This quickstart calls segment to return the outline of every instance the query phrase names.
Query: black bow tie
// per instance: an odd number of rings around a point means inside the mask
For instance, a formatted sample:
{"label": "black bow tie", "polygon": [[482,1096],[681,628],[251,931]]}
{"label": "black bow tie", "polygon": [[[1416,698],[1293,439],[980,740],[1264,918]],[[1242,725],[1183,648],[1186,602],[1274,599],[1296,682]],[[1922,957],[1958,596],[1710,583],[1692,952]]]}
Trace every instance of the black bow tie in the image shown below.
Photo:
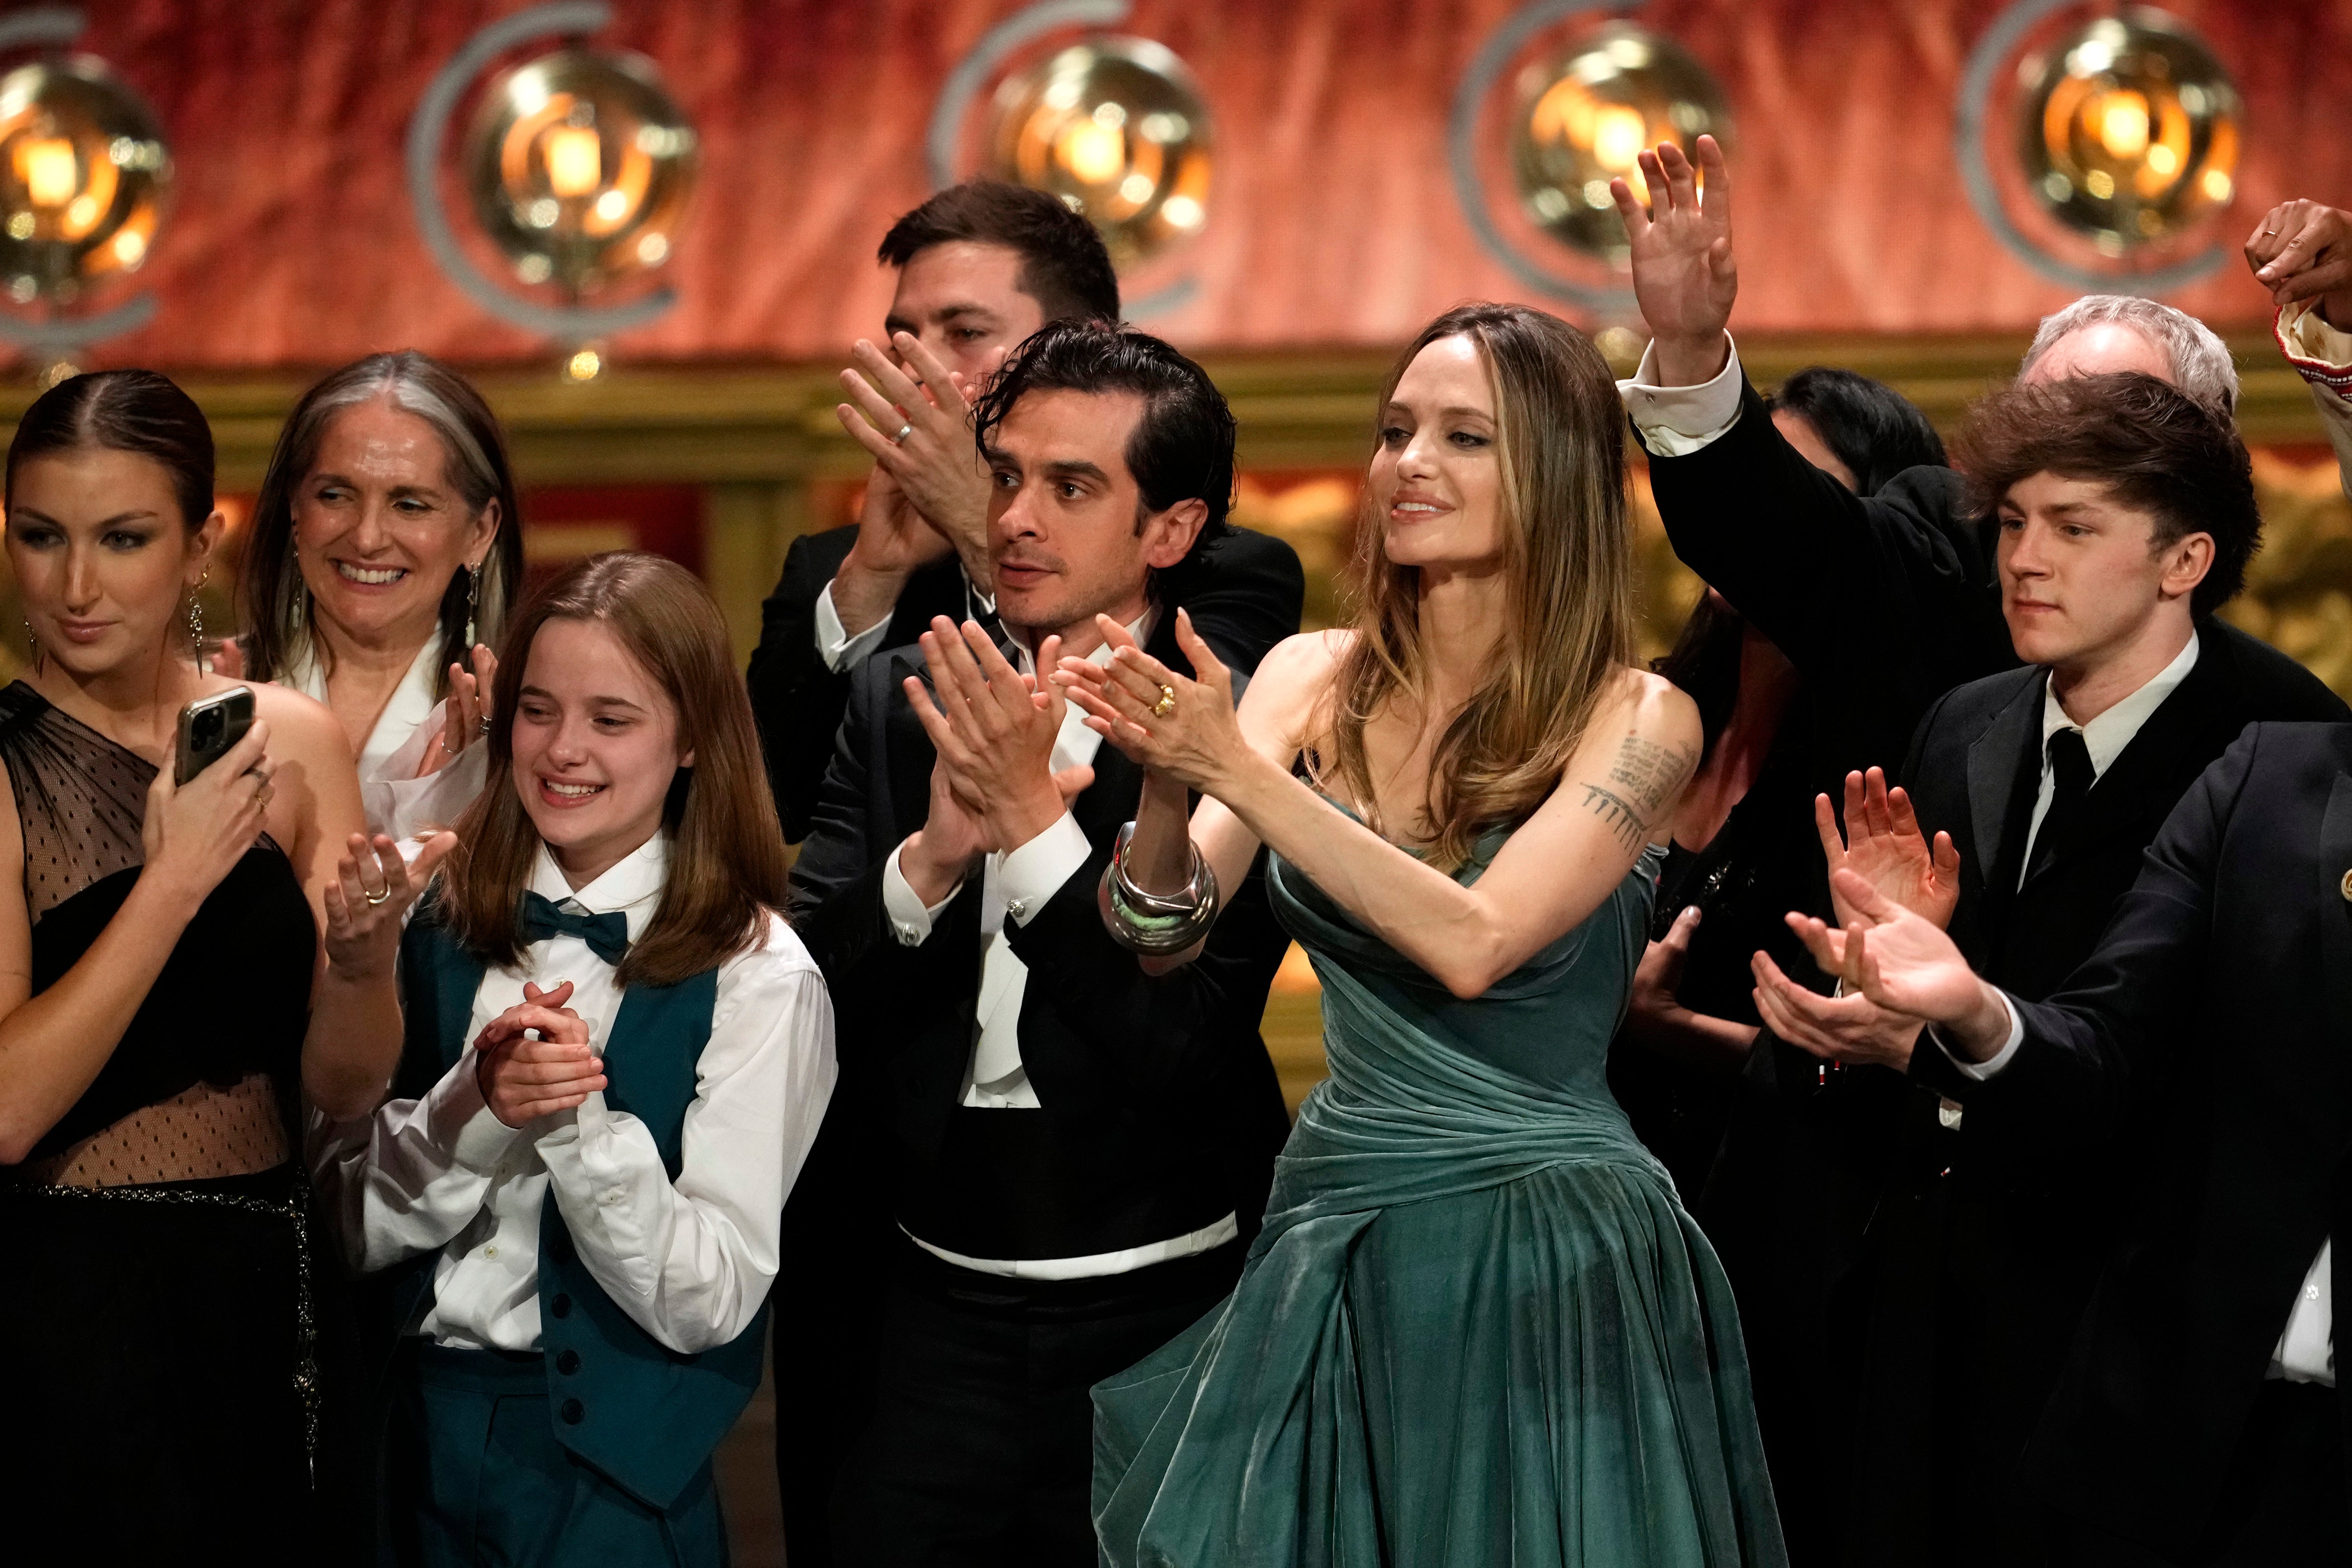
{"label": "black bow tie", "polygon": [[522,894],[521,920],[526,943],[537,942],[564,933],[583,940],[595,956],[609,965],[618,966],[629,945],[626,917],[619,912],[593,914],[560,907],[535,891],[527,890]]}

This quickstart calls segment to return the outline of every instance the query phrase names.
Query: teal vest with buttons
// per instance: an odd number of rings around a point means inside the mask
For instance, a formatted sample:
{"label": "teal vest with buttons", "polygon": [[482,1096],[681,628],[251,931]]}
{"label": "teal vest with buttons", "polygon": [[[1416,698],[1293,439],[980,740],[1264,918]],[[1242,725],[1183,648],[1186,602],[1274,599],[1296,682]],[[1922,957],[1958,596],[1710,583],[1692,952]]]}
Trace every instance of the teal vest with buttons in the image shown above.
{"label": "teal vest with buttons", "polygon": [[[553,1432],[565,1447],[652,1507],[667,1510],[705,1464],[761,1383],[768,1306],[730,1342],[694,1355],[671,1351],[645,1331],[604,1291],[583,1263],[551,1194],[543,1205],[538,1269],[542,1337]],[[625,991],[604,1046],[606,1105],[635,1117],[648,1128],[673,1182],[681,1168],[683,1117],[697,1095],[697,1064],[709,1034],[716,997],[715,968],[668,987],[632,986]],[[473,1004],[487,966],[445,930],[428,905],[403,936],[400,970],[406,1037],[394,1097],[420,1098],[457,1063],[466,1049]],[[398,1292],[402,1325],[418,1321],[438,1254],[402,1265],[416,1276]]]}

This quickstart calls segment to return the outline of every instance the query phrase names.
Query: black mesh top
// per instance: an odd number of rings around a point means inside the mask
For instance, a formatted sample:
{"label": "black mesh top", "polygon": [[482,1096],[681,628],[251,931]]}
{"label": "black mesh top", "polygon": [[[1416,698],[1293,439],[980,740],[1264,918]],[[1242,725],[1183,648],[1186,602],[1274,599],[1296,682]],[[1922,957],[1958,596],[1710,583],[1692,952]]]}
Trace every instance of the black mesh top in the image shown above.
{"label": "black mesh top", "polygon": [[[141,1109],[172,1100],[201,1082],[227,1089],[259,1073],[288,1093],[298,1081],[318,936],[308,898],[285,853],[264,835],[215,889],[185,931],[96,1080],[35,1150],[34,1158],[55,1153]],[[119,910],[143,864],[142,822],[155,766],[58,710],[22,681],[0,689],[0,761],[6,768],[24,841],[24,892],[32,922],[32,991],[39,994],[72,968]]]}

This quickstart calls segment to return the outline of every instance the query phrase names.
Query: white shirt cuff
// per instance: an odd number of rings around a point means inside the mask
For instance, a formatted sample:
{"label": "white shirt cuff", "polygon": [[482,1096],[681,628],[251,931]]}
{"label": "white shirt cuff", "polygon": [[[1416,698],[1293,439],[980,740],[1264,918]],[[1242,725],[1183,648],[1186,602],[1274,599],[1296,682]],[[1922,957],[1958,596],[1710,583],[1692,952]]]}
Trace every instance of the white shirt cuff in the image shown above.
{"label": "white shirt cuff", "polygon": [[479,1176],[492,1175],[522,1136],[521,1130],[506,1126],[488,1107],[479,1087],[478,1053],[468,1046],[456,1065],[432,1088],[419,1109],[435,1142],[449,1152],[451,1164]]}
{"label": "white shirt cuff", "polygon": [[1676,457],[1696,452],[1726,435],[1738,420],[1745,378],[1735,343],[1727,332],[1727,355],[1725,367],[1712,381],[1692,387],[1663,387],[1656,383],[1654,342],[1646,350],[1633,377],[1616,384],[1624,405],[1648,449],[1657,456]]}
{"label": "white shirt cuff", "polygon": [[1938,1047],[1964,1076],[1977,1081],[1989,1080],[2006,1068],[2022,1043],[2025,1032],[2021,1017],[2005,991],[1999,994],[2010,1023],[2008,1037],[2000,1051],[1992,1058],[1980,1063],[1969,1060],[1953,1052],[1938,1028],[1930,1026],[1928,1032]]}
{"label": "white shirt cuff", "polygon": [[816,601],[814,629],[816,649],[828,668],[835,673],[845,672],[878,649],[890,624],[887,616],[852,637],[840,619],[828,582]]}
{"label": "white shirt cuff", "polygon": [[1052,826],[1003,857],[997,878],[1009,917],[1024,926],[1088,859],[1092,847],[1072,815],[1066,811]]}
{"label": "white shirt cuff", "polygon": [[945,909],[961,885],[961,881],[937,904],[926,906],[911,888],[901,868],[900,860],[904,841],[889,856],[883,873],[883,899],[886,915],[900,945],[919,946],[928,940],[937,915]]}

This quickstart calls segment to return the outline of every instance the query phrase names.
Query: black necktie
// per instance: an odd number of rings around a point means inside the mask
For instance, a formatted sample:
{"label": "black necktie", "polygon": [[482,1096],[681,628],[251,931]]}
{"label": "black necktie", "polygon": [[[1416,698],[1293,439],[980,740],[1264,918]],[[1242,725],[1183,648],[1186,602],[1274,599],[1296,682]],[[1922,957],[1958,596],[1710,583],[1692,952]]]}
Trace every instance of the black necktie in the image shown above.
{"label": "black necktie", "polygon": [[526,890],[522,896],[521,921],[526,944],[547,940],[558,934],[571,934],[583,940],[595,956],[609,965],[618,966],[629,945],[625,916],[618,911],[598,914],[562,908],[532,890]]}
{"label": "black necktie", "polygon": [[2093,765],[2081,730],[2068,727],[2053,734],[2048,741],[2048,758],[2053,776],[2053,790],[2050,806],[2036,834],[2025,875],[2028,881],[2048,867],[2062,838],[2071,832],[2095,781]]}

